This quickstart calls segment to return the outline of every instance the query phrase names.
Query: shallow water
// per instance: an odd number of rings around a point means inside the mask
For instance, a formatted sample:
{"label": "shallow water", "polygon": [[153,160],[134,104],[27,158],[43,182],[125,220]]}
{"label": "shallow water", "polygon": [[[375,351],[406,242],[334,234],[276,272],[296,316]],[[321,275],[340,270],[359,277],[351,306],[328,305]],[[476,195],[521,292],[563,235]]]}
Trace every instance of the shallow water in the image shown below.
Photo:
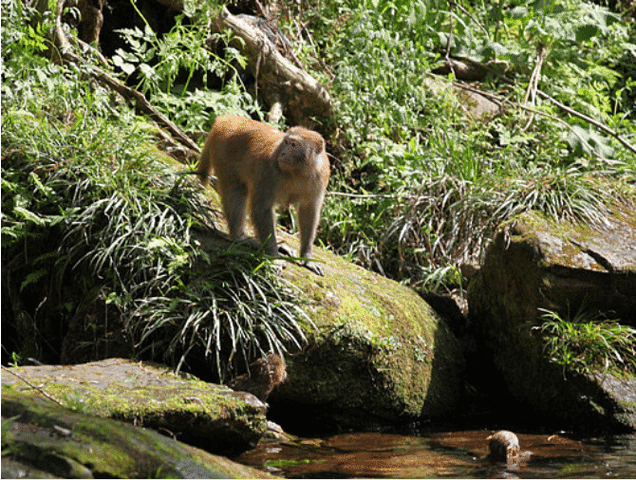
{"label": "shallow water", "polygon": [[290,478],[480,478],[636,478],[636,435],[624,435],[576,440],[559,435],[516,433],[521,444],[522,459],[514,464],[492,463],[486,456],[488,452],[488,437],[495,430],[472,430],[448,432],[421,432],[406,435],[393,433],[351,433],[322,438],[298,439],[285,443],[274,442],[261,444],[256,449],[243,453],[236,461],[263,469],[275,475]]}

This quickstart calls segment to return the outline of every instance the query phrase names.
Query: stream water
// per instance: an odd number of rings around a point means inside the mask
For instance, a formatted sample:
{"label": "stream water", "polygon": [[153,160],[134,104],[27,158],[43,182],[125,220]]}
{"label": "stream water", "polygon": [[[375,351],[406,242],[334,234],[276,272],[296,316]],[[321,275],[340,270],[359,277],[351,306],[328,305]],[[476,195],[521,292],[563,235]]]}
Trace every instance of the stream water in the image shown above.
{"label": "stream water", "polygon": [[522,450],[521,460],[513,464],[493,463],[486,457],[488,452],[488,437],[495,430],[469,430],[471,431],[388,433],[349,433],[320,438],[299,438],[285,442],[273,441],[261,444],[255,449],[242,454],[236,461],[265,470],[279,477],[294,478],[351,478],[355,477],[376,478],[636,478],[636,434],[576,439],[557,434],[526,434],[516,431]]}

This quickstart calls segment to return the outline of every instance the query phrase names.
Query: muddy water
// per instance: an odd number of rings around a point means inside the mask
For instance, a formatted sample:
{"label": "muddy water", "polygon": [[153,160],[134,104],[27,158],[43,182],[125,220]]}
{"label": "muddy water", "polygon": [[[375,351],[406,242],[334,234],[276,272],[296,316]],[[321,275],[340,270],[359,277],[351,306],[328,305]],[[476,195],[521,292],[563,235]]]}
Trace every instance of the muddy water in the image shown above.
{"label": "muddy water", "polygon": [[495,430],[474,430],[438,433],[422,433],[405,435],[388,433],[354,433],[337,435],[326,438],[298,439],[283,443],[276,442],[264,443],[238,457],[238,461],[267,471],[279,477],[294,478],[350,478],[355,477],[378,478],[628,478],[636,478],[636,435],[631,435],[575,440],[558,435],[545,435],[517,433],[522,451],[521,460],[511,464],[494,463],[487,460],[488,444],[486,438]]}

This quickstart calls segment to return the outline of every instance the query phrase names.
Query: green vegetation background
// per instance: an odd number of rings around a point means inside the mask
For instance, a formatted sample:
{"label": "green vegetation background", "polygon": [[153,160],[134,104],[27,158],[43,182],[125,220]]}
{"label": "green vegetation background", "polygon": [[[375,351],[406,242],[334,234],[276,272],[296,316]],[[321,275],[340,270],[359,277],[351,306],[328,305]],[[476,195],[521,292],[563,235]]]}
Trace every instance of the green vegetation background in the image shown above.
{"label": "green vegetation background", "polygon": [[[496,225],[525,210],[535,210],[554,218],[602,222],[606,207],[614,202],[634,202],[636,185],[636,28],[633,2],[594,3],[581,0],[476,2],[351,0],[285,2],[279,24],[307,69],[331,92],[335,105],[333,116],[319,119],[317,129],[326,136],[332,163],[331,191],[349,195],[330,195],[324,207],[318,242],[345,258],[416,288],[451,289],[462,286],[461,263],[478,259]],[[55,7],[38,17],[20,0],[2,0],[2,256],[3,354],[59,362],[62,339],[72,322],[94,332],[95,343],[72,346],[99,356],[99,337],[118,321],[134,353],[184,366],[194,352],[209,360],[223,379],[232,360],[304,342],[304,328],[310,325],[292,286],[274,276],[268,262],[253,252],[235,250],[211,255],[202,251],[192,233],[214,224],[214,214],[198,189],[186,177],[178,176],[155,146],[156,131],[112,93],[93,80],[96,64],[58,64],[49,60]],[[159,36],[149,28],[123,30],[128,45],[112,58],[114,72],[143,92],[154,106],[191,134],[208,130],[216,114],[242,112],[263,117],[261,108],[237,72],[246,62],[232,47],[213,54],[206,49],[209,18],[217,12],[217,1],[187,1],[172,31]],[[455,89],[430,87],[431,71],[443,65],[446,54],[493,66],[493,71],[476,87],[506,99],[502,113],[488,120],[467,117]],[[605,130],[561,109],[537,90],[605,126]],[[202,72],[211,72],[222,86],[213,89]],[[438,77],[443,87],[450,87],[453,75]],[[282,222],[293,229],[293,217],[284,215]]]}

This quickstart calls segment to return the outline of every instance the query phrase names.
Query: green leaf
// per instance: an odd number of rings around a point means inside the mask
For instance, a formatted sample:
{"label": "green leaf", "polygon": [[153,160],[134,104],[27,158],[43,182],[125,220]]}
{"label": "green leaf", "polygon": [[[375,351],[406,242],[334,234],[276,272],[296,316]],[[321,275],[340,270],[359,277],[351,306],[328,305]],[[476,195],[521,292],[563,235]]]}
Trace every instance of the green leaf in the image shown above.
{"label": "green leaf", "polygon": [[578,27],[575,33],[577,42],[582,42],[587,41],[596,36],[600,33],[600,29],[597,25],[593,24],[586,24]]}
{"label": "green leaf", "polygon": [[37,271],[29,273],[26,277],[21,284],[20,289],[20,293],[28,286],[36,283],[47,274],[47,270],[43,269],[39,269]]}
{"label": "green leaf", "polygon": [[128,75],[132,75],[134,72],[136,68],[133,64],[125,62],[120,56],[116,55],[115,54],[112,59],[115,66],[119,67],[122,71]]}
{"label": "green leaf", "polygon": [[30,211],[25,208],[19,206],[15,206],[13,210],[17,217],[33,223],[39,226],[43,226],[47,224],[46,220],[35,213]]}

